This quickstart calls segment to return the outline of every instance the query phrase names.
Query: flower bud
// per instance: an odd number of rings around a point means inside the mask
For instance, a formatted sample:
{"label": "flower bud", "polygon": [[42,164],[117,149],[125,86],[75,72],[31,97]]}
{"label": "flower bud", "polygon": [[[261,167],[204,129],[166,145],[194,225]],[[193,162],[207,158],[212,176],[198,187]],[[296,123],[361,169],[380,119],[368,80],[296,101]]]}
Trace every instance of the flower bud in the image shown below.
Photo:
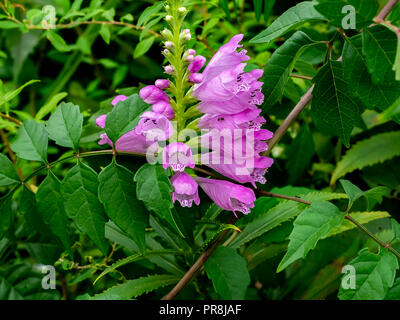
{"label": "flower bud", "polygon": [[178,7],[178,12],[183,14],[187,12],[187,9],[184,7],[180,7],[179,9]]}
{"label": "flower bud", "polygon": [[169,41],[166,41],[164,44],[166,48],[170,49],[173,48],[174,45],[173,42]]}
{"label": "flower bud", "polygon": [[192,73],[188,78],[191,83],[198,83],[202,82],[203,78],[203,74],[199,73]]}
{"label": "flower bud", "polygon": [[188,66],[188,70],[192,73],[198,72],[204,65],[206,61],[206,58],[200,55],[197,55],[194,59],[192,63]]}
{"label": "flower bud", "polygon": [[196,55],[196,51],[193,49],[189,49],[186,51],[186,55],[191,55],[195,56]]}
{"label": "flower bud", "polygon": [[174,70],[173,66],[169,65],[168,65],[164,67],[165,73],[170,74],[171,74],[175,71]]}
{"label": "flower bud", "polygon": [[189,55],[185,57],[186,60],[190,62],[193,62],[194,60],[194,56],[193,55]]}
{"label": "flower bud", "polygon": [[147,103],[150,104],[154,104],[158,102],[163,101],[168,102],[170,98],[167,94],[157,87],[153,85],[149,85],[141,89],[139,92],[140,97]]}
{"label": "flower bud", "polygon": [[168,55],[170,52],[168,49],[164,49],[163,51],[164,55]]}
{"label": "flower bud", "polygon": [[173,19],[174,18],[170,15],[166,15],[165,19],[167,22],[171,22]]}
{"label": "flower bud", "polygon": [[186,29],[182,30],[182,31],[180,35],[180,37],[187,41],[191,40],[191,36],[190,29]]}
{"label": "flower bud", "polygon": [[169,87],[170,83],[168,79],[157,79],[155,82],[155,86],[159,88],[160,89],[165,89]]}

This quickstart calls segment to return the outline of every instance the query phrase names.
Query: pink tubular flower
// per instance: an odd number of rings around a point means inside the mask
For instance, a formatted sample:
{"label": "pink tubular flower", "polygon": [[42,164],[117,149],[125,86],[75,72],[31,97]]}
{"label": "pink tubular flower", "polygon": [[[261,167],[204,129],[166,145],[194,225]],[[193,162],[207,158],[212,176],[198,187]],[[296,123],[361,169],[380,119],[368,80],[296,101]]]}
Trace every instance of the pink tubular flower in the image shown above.
{"label": "pink tubular flower", "polygon": [[168,95],[156,86],[154,85],[150,85],[141,89],[139,92],[140,97],[147,103],[150,104],[154,104],[160,101],[163,101],[168,102],[170,99]]}
{"label": "pink tubular flower", "polygon": [[153,104],[152,108],[153,112],[158,113],[164,115],[167,119],[171,120],[174,116],[174,112],[169,102],[161,101],[154,104]]}
{"label": "pink tubular flower", "polygon": [[163,168],[166,169],[170,167],[175,171],[183,172],[186,167],[194,168],[195,164],[192,153],[190,147],[185,144],[181,142],[173,142],[168,145],[164,148],[162,156],[163,160]]}
{"label": "pink tubular flower", "polygon": [[173,203],[177,200],[179,201],[182,207],[191,207],[194,200],[196,205],[199,205],[200,199],[198,193],[198,186],[194,179],[188,174],[184,172],[178,172],[170,179],[174,190],[172,194]]}
{"label": "pink tubular flower", "polygon": [[173,127],[169,121],[164,115],[149,111],[147,111],[140,115],[140,119],[138,124],[135,129],[136,134],[143,134],[148,140],[159,141],[164,141],[168,139],[172,136],[173,132]]}
{"label": "pink tubular flower", "polygon": [[188,78],[191,83],[200,83],[202,81],[203,77],[204,76],[200,73],[192,73],[194,74],[190,74]]}
{"label": "pink tubular flower", "polygon": [[206,61],[206,58],[200,55],[196,55],[198,56],[195,56],[193,62],[190,63],[188,67],[188,71],[192,73],[195,73],[199,71],[204,65]]}
{"label": "pink tubular flower", "polygon": [[101,127],[103,129],[105,128],[106,114],[99,116],[96,120],[96,122],[97,126]]}
{"label": "pink tubular flower", "polygon": [[232,211],[236,215],[236,210],[245,214],[250,213],[250,209],[254,207],[254,202],[256,199],[255,195],[252,189],[223,180],[218,180],[196,177],[195,180],[210,198],[220,207],[225,210]]}
{"label": "pink tubular flower", "polygon": [[201,117],[197,127],[204,129],[214,129],[222,130],[227,128],[232,129],[259,129],[264,122],[265,124],[265,119],[259,115],[262,111],[259,109],[248,109],[236,114],[206,114],[202,117]]}

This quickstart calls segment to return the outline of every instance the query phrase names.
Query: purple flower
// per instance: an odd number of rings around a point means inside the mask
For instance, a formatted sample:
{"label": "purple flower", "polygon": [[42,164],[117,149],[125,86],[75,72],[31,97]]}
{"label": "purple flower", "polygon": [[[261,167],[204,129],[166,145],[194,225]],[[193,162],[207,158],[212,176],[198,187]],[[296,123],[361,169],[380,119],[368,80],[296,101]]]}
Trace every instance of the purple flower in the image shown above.
{"label": "purple flower", "polygon": [[204,129],[215,129],[222,130],[227,128],[232,129],[259,129],[264,122],[265,124],[265,119],[259,115],[262,111],[259,109],[248,109],[236,114],[206,114],[202,117],[201,117],[197,127]]}
{"label": "purple flower", "polygon": [[170,167],[175,171],[183,172],[186,167],[194,168],[195,164],[192,153],[190,147],[185,144],[181,142],[173,142],[168,145],[164,148],[162,156],[163,158],[163,168],[166,169]]}
{"label": "purple flower", "polygon": [[200,201],[198,193],[198,186],[194,179],[188,174],[184,172],[178,172],[170,179],[174,190],[172,194],[173,203],[177,200],[179,201],[182,207],[191,207],[194,200],[196,205],[199,205]]}
{"label": "purple flower", "polygon": [[206,58],[200,55],[196,55],[198,56],[195,56],[193,61],[189,64],[188,69],[189,72],[194,73],[198,72],[204,65],[206,61]]}
{"label": "purple flower", "polygon": [[165,89],[169,87],[170,83],[171,82],[167,79],[157,79],[155,82],[155,86],[159,88],[160,89]]}
{"label": "purple flower", "polygon": [[170,74],[171,74],[175,71],[174,70],[173,66],[169,65],[165,66],[164,69],[165,73]]}
{"label": "purple flower", "polygon": [[188,78],[191,83],[200,83],[202,81],[203,77],[204,76],[200,73],[193,73],[189,75]]}
{"label": "purple flower", "polygon": [[167,119],[171,120],[174,116],[174,112],[169,102],[161,101],[154,104],[153,104],[152,108],[153,112],[158,113],[164,115]]}
{"label": "purple flower", "polygon": [[195,180],[210,198],[220,207],[225,210],[232,211],[236,216],[236,210],[245,214],[250,213],[250,209],[254,207],[254,202],[256,199],[255,195],[252,189],[226,181],[222,180],[218,180],[196,177]]}
{"label": "purple flower", "polygon": [[100,116],[96,119],[96,122],[97,126],[98,126],[104,129],[105,127],[106,116],[108,115],[105,114]]}
{"label": "purple flower", "polygon": [[149,111],[147,111],[140,115],[140,119],[138,124],[135,129],[136,134],[142,134],[149,140],[160,141],[164,141],[170,138],[173,133],[173,127],[169,121],[164,115]]}
{"label": "purple flower", "polygon": [[168,95],[163,91],[156,86],[154,85],[150,85],[141,89],[139,92],[140,97],[147,103],[150,104],[154,104],[160,101],[163,101],[168,102],[170,99]]}

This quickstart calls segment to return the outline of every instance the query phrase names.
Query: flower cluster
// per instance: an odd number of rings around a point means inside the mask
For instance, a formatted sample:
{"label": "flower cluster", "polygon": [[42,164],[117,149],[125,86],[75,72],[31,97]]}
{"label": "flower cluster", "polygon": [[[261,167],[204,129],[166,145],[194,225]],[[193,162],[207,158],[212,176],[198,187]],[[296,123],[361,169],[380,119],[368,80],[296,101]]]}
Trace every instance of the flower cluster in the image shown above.
{"label": "flower cluster", "polygon": [[[245,72],[246,62],[249,58],[243,48],[238,52],[243,35],[239,34],[231,38],[229,42],[222,46],[205,67],[204,71],[200,73],[206,63],[205,58],[192,49],[184,50],[185,43],[191,39],[190,29],[179,31],[181,22],[186,12],[182,6],[174,11],[168,7],[167,21],[171,26],[172,31],[165,29],[162,33],[166,39],[163,52],[170,64],[164,67],[165,71],[172,79],[157,79],[154,84],[142,88],[139,93],[140,97],[151,106],[151,110],[144,112],[135,128],[120,138],[115,145],[116,151],[146,152],[150,149],[157,152],[160,140],[166,144],[162,151],[162,164],[164,169],[171,169],[173,174],[170,180],[173,187],[172,199],[187,208],[200,203],[198,185],[217,205],[226,210],[248,214],[254,205],[255,197],[253,189],[229,181],[212,179],[196,176],[193,170],[196,164],[206,165],[226,177],[239,183],[250,183],[256,188],[256,182],[265,183],[264,175],[274,160],[260,154],[267,149],[266,141],[272,137],[272,132],[260,128],[265,121],[258,106],[263,103],[262,84],[258,79],[262,76],[263,70],[257,69]],[[202,133],[199,139],[201,150],[194,155],[194,150],[187,144],[176,139],[178,131],[186,128],[186,120],[192,120],[191,124],[195,123],[195,130]],[[96,121],[99,127],[105,128],[106,115],[102,115]],[[106,134],[102,134],[99,143],[112,145]],[[125,96],[117,96],[111,103],[115,105],[128,98]],[[193,113],[188,113],[188,108],[198,110]],[[202,115],[193,120],[193,114]],[[177,38],[173,32],[179,32]]]}

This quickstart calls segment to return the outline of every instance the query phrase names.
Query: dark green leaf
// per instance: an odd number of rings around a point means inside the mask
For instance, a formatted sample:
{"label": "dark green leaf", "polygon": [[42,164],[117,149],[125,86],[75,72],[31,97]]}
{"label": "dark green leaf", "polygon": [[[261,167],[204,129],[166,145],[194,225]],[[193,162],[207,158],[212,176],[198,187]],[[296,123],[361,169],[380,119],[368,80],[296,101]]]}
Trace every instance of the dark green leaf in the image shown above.
{"label": "dark green leaf", "polygon": [[106,255],[109,247],[108,243],[105,238],[105,230],[106,216],[102,205],[98,199],[98,177],[95,171],[83,163],[79,162],[66,175],[62,183],[62,194],[64,198],[64,203],[67,214],[74,222],[78,230],[88,235],[92,241],[96,244],[101,251]]}
{"label": "dark green leaf", "polygon": [[328,236],[332,230],[340,225],[344,221],[344,216],[337,207],[329,202],[313,202],[310,208],[303,211],[294,222],[294,227],[289,237],[289,241],[288,250],[277,268],[277,272],[282,271],[295,261],[301,258],[305,258],[309,251],[315,248],[318,241]]}
{"label": "dark green leaf", "polygon": [[315,83],[315,87],[313,91],[312,108],[313,113],[329,131],[338,136],[342,141],[345,146],[349,147],[350,143],[350,135],[354,126],[361,122],[360,114],[360,110],[357,104],[350,96],[348,89],[348,84],[344,79],[342,62],[329,60],[319,71],[317,75],[312,79]]}
{"label": "dark green leaf", "polygon": [[149,37],[139,42],[135,48],[134,53],[134,57],[135,59],[140,57],[144,55],[151,47],[154,42],[155,37]]}
{"label": "dark green leaf", "polygon": [[116,142],[121,136],[130,131],[134,129],[137,124],[139,120],[139,116],[148,108],[148,105],[140,98],[138,94],[134,94],[127,99],[123,101],[118,102],[111,112],[107,116],[105,126],[105,130],[107,134],[111,141]]}
{"label": "dark green leaf", "polygon": [[135,241],[141,251],[144,251],[146,247],[145,240],[145,228],[148,223],[148,218],[141,202],[135,197],[136,191],[132,173],[124,167],[113,162],[102,171],[99,176],[99,198],[102,203],[109,218]]}
{"label": "dark green leaf", "polygon": [[13,185],[21,183],[20,179],[18,175],[12,162],[5,155],[1,154],[0,155],[0,186],[6,186]]}
{"label": "dark green leaf", "polygon": [[47,122],[47,128],[49,135],[49,137],[53,140],[59,145],[64,147],[73,148],[77,151],[79,146],[80,139],[82,131],[83,117],[79,110],[79,106],[75,105],[71,103],[66,103],[62,102],[58,107],[54,114],[50,118]]}
{"label": "dark green leaf", "polygon": [[287,32],[307,22],[322,20],[325,20],[325,17],[315,10],[314,5],[317,3],[313,1],[304,1],[291,8],[285,12],[280,16],[266,29],[250,40],[251,43],[259,43],[268,42],[277,38],[283,35]]}
{"label": "dark green leaf", "polygon": [[237,253],[234,249],[226,247],[218,247],[205,264],[205,269],[208,277],[213,283],[215,291],[225,300],[235,300],[244,299],[248,285],[250,284],[250,277],[245,259]]}
{"label": "dark green leaf", "polygon": [[28,160],[39,161],[47,162],[48,135],[45,126],[33,120],[26,120],[23,124],[19,129],[15,140],[11,145],[12,150],[16,153],[18,157]]}
{"label": "dark green leaf", "polygon": [[12,197],[10,196],[5,196],[7,197],[0,198],[0,238],[1,240],[4,236],[9,230],[13,221],[13,215],[11,206],[12,204]]}
{"label": "dark green leaf", "polygon": [[57,177],[50,171],[49,172],[46,178],[40,185],[36,194],[37,207],[38,213],[44,222],[48,225],[51,230],[61,241],[64,246],[67,250],[71,250],[71,240],[68,229],[68,218],[64,206],[64,200],[60,190],[61,184]]}

